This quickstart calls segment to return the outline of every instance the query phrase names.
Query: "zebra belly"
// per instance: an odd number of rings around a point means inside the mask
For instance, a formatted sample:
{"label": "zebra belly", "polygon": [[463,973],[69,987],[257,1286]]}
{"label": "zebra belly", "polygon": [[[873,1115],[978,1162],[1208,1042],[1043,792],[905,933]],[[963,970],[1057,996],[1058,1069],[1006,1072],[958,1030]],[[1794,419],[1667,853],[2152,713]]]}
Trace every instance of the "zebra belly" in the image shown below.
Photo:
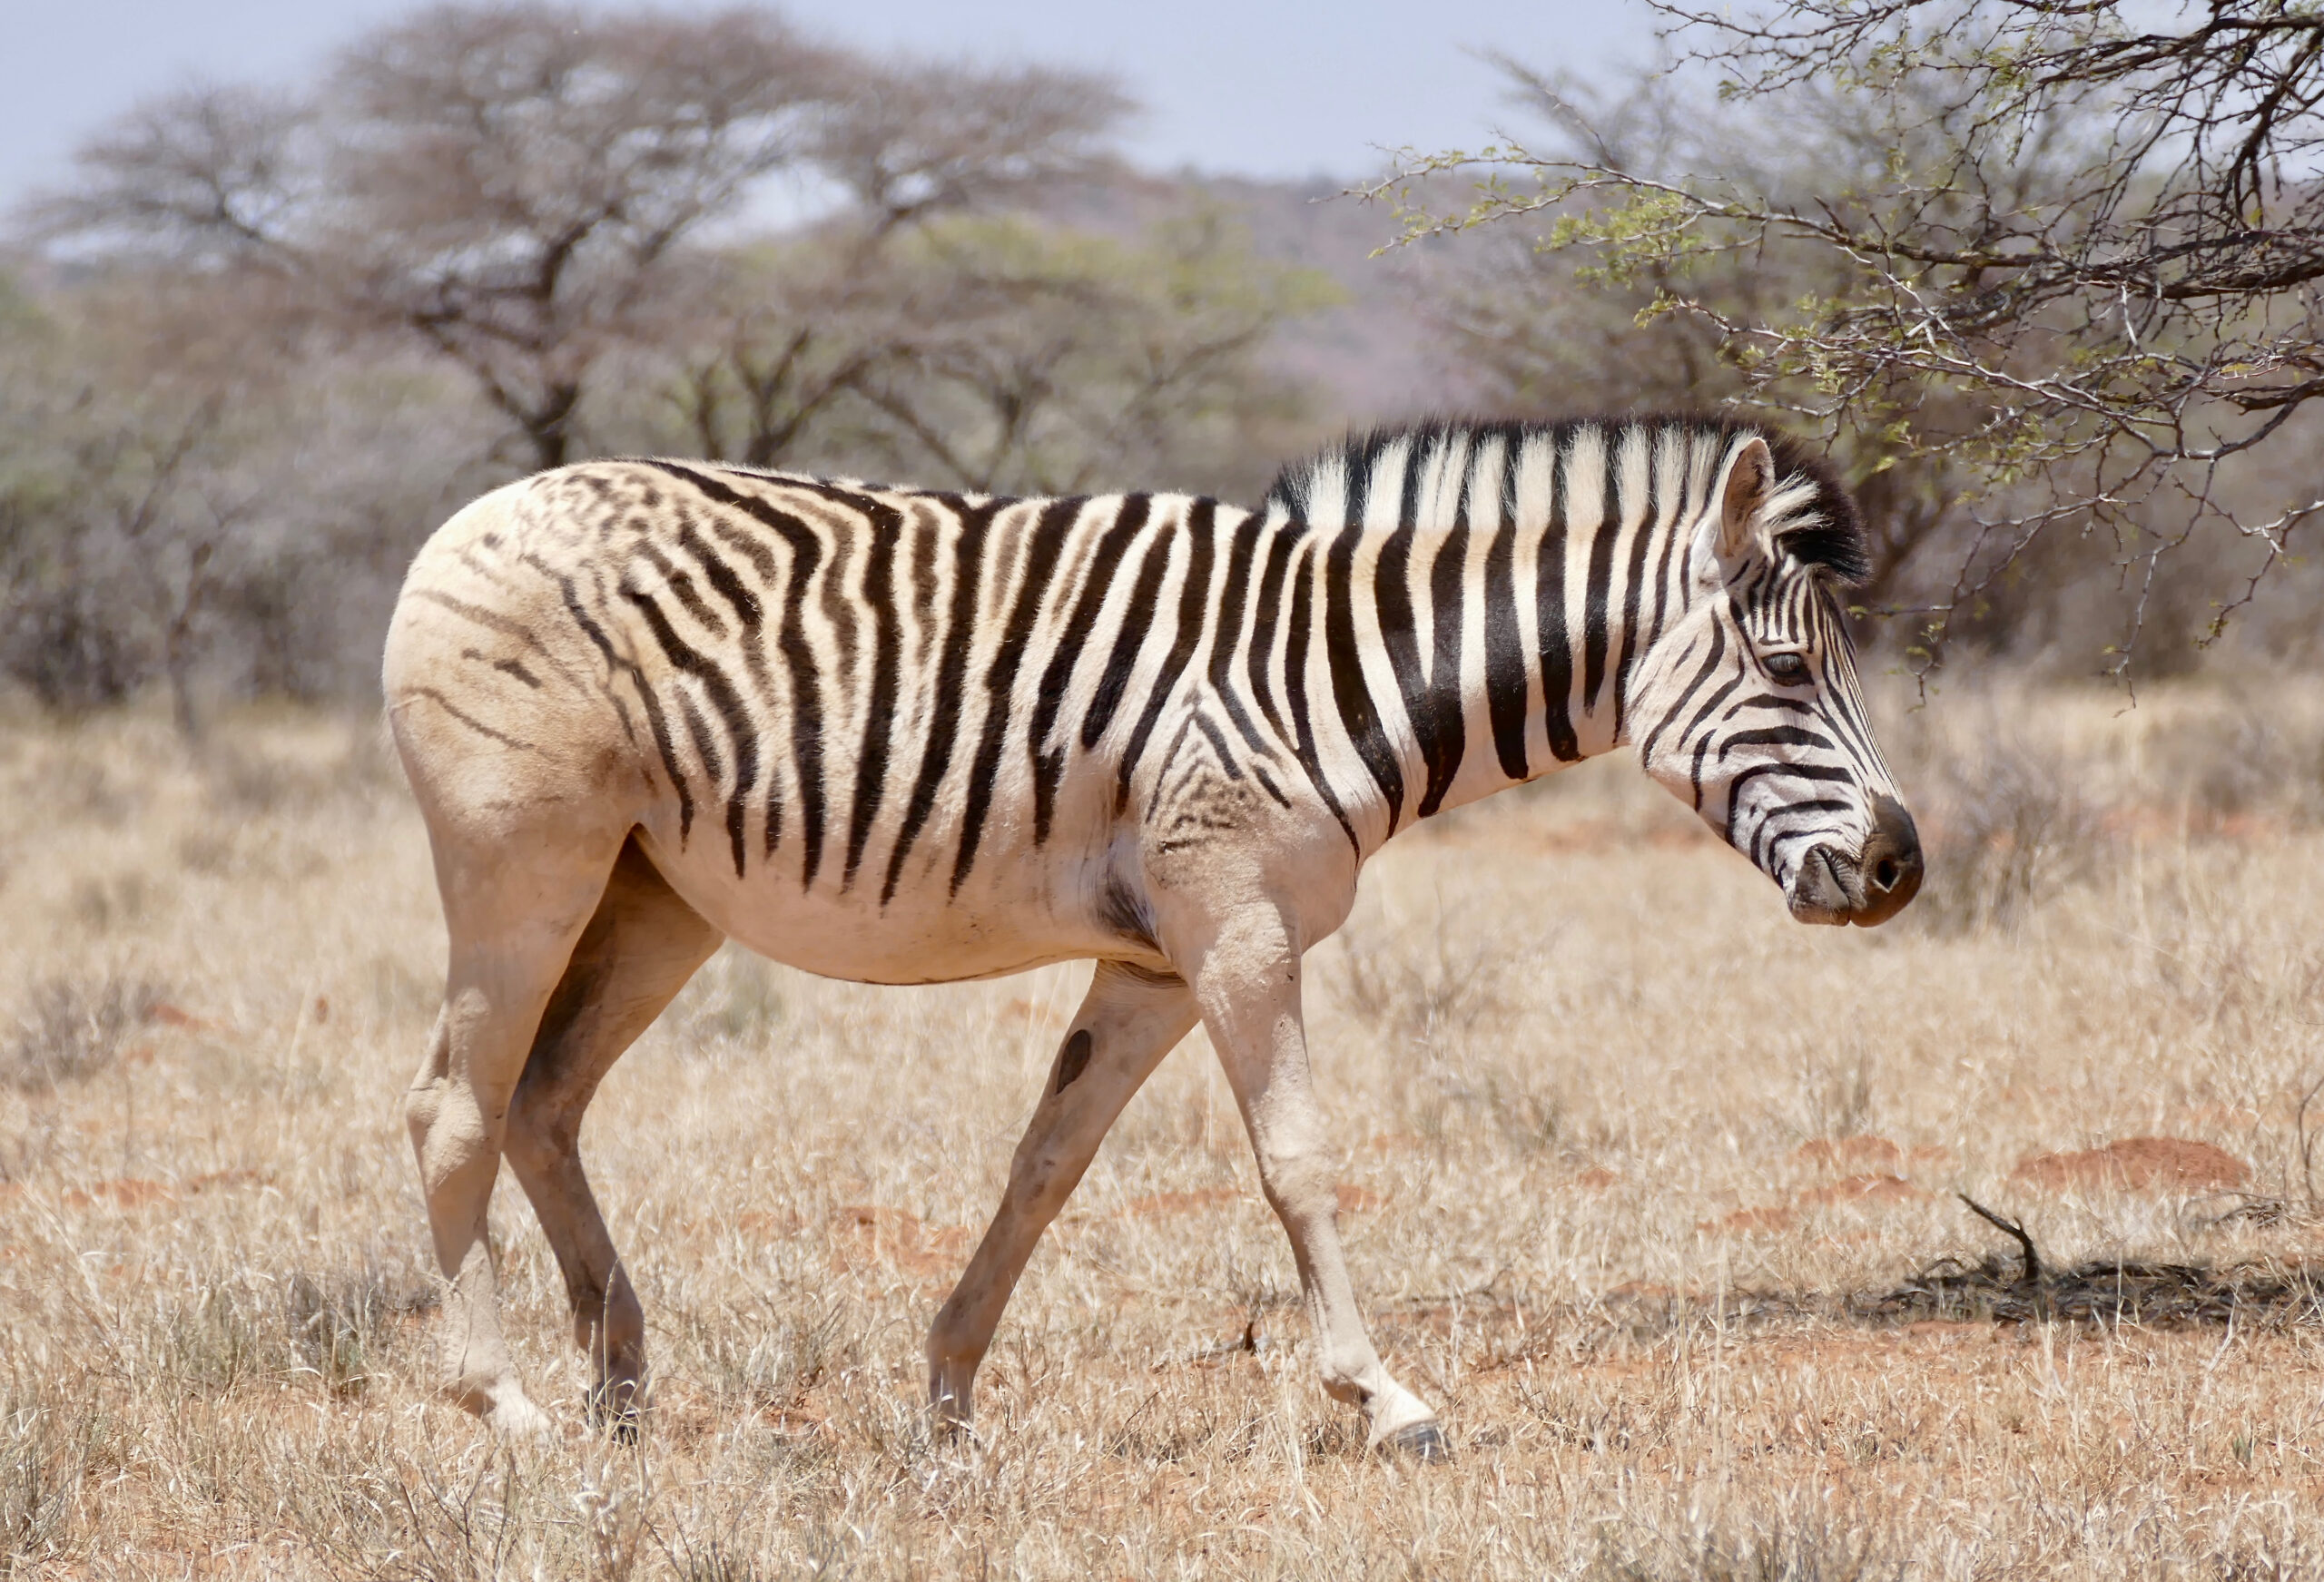
{"label": "zebra belly", "polygon": [[795,867],[757,870],[738,879],[720,848],[694,840],[683,848],[648,830],[641,831],[647,855],[685,901],[727,936],[774,961],[821,976],[861,982],[899,985],[940,983],[1004,976],[1064,961],[1108,956],[1167,970],[1167,959],[1108,927],[1101,917],[1101,886],[1078,870],[1098,871],[1098,865],[1059,860],[1054,854],[1008,853],[953,897],[940,887],[911,887],[881,904],[876,877],[861,876],[851,885],[830,874],[803,890]]}

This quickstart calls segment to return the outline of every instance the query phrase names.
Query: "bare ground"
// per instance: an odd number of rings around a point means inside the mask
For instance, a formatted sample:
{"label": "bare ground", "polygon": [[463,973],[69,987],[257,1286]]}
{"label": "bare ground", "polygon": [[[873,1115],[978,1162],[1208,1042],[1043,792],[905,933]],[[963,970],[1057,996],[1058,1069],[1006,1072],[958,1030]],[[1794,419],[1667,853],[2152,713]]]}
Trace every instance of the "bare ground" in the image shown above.
{"label": "bare ground", "polygon": [[[1316,952],[1311,1018],[1322,1086],[1344,1148],[1343,1204],[1358,1282],[1392,1367],[1445,1409],[1458,1455],[1432,1469],[1368,1459],[1355,1420],[1313,1384],[1291,1263],[1199,1034],[1135,1104],[1029,1272],[980,1383],[980,1444],[932,1448],[919,1411],[921,1334],[988,1211],[1086,967],[950,989],[856,988],[723,955],[608,1080],[584,1141],[648,1311],[657,1378],[646,1439],[627,1450],[585,1430],[558,1276],[512,1182],[496,1203],[513,1339],[563,1438],[510,1449],[423,1390],[433,1278],[398,1100],[431,1017],[442,948],[422,836],[371,725],[286,713],[238,719],[197,762],[153,719],[0,723],[0,1568],[64,1577],[963,1576],[1797,1577],[2294,1577],[2324,1572],[2324,1228],[2309,1185],[2324,1074],[2324,834],[2300,794],[2218,778],[2252,752],[2183,746],[2194,695],[2118,718],[2112,699],[1890,713],[1900,767],[1947,846],[1917,915],[1877,933],[1798,929],[1768,887],[1620,763],[1484,805],[1390,850],[1345,936]],[[2030,1284],[2015,1242],[1962,1206],[1961,1193],[2028,1228],[2044,1267]],[[1974,742],[1999,712],[2022,721],[2000,771]]]}

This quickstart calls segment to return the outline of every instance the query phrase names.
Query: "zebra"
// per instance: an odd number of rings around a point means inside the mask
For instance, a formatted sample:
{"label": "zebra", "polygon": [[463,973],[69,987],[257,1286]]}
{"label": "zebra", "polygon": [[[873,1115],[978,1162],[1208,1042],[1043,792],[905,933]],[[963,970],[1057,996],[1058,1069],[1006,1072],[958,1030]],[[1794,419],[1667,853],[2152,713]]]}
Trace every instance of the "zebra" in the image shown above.
{"label": "zebra", "polygon": [[1364,860],[1416,821],[1630,742],[1651,773],[1777,884],[1801,921],[1876,924],[1904,907],[1920,883],[1919,844],[1872,735],[1837,597],[1866,566],[1855,507],[1828,471],[1789,437],[1724,418],[1688,416],[1540,424],[1442,422],[1369,434],[1282,474],[1257,512],[1186,494],[1020,499],[924,491],[678,459],[588,461],[506,486],[458,511],[418,553],[393,614],[382,672],[392,734],[428,832],[450,943],[444,1002],[405,1106],[442,1275],[442,1385],[503,1431],[541,1430],[500,1331],[485,1212],[503,1156],[530,1199],[567,1283],[593,1420],[634,1435],[645,1377],[642,1313],[576,1148],[582,1115],[604,1074],[724,938],[812,973],[878,984],[970,980],[1083,958],[1097,963],[1013,1157],[1005,1194],[928,1338],[929,1402],[939,1431],[968,1431],[974,1375],[1030,1253],[1133,1093],[1198,1020],[1216,1049],[1299,1270],[1324,1389],[1364,1413],[1368,1445],[1433,1459],[1445,1448],[1436,1412],[1385,1369],[1361,1319],[1336,1229],[1334,1176],[1301,1017],[1302,956],[1346,919]]}

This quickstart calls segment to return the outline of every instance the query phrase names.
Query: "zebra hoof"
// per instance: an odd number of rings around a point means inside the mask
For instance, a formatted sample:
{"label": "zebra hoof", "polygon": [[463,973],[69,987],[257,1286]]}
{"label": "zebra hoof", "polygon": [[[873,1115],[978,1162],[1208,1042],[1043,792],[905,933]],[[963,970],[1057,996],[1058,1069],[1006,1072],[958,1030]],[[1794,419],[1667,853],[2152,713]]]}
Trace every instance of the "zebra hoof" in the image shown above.
{"label": "zebra hoof", "polygon": [[1379,1441],[1378,1449],[1384,1454],[1390,1454],[1423,1464],[1438,1464],[1447,1462],[1452,1458],[1450,1447],[1438,1423],[1426,1420],[1408,1425],[1387,1435]]}
{"label": "zebra hoof", "polygon": [[587,1422],[615,1443],[624,1446],[634,1446],[639,1441],[642,1427],[642,1413],[635,1399],[635,1385],[625,1385],[592,1392],[586,1403]]}

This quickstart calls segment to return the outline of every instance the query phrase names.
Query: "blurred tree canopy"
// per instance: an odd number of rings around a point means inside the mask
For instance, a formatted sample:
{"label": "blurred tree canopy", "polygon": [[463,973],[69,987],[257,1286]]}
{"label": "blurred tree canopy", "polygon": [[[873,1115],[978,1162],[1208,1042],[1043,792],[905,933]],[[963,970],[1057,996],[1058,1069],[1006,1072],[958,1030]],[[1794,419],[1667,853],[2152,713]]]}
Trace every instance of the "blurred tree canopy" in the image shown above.
{"label": "blurred tree canopy", "polygon": [[1129,460],[1154,477],[1203,477],[1207,459],[1236,454],[1297,415],[1296,392],[1257,371],[1264,341],[1279,322],[1332,301],[1329,280],[1311,272],[1260,264],[1222,215],[1198,209],[1150,230],[1141,246],[1060,230],[1019,213],[960,214],[931,219],[901,238],[852,228],[729,251],[692,320],[698,331],[665,395],[697,454],[762,466],[803,464],[803,440],[844,448],[886,473],[970,491],[1091,492]]}
{"label": "blurred tree canopy", "polygon": [[[1262,356],[1277,326],[1330,300],[1321,276],[1261,260],[1226,216],[1191,206],[1137,239],[1081,234],[1042,217],[1047,194],[1113,168],[1108,142],[1131,105],[1110,80],[1075,72],[872,59],[805,40],[771,12],[613,14],[536,3],[437,5],[358,41],[309,92],[223,85],[146,103],[83,147],[71,182],[24,211],[15,278],[0,273],[0,667],[52,707],[90,707],[165,683],[187,734],[198,732],[197,680],[225,693],[362,693],[403,561],[458,500],[513,474],[607,451],[683,453],[1000,492],[1168,486],[1250,489],[1288,447],[1304,398]],[[769,233],[750,205],[784,181],[801,216]]]}
{"label": "blurred tree canopy", "polygon": [[[1786,0],[1719,11],[1658,0],[1666,61],[1607,86],[1503,63],[1549,139],[1415,157],[1374,192],[1398,199],[1410,239],[1476,231],[1438,310],[1490,388],[1516,398],[1593,386],[1623,405],[1709,394],[1813,427],[1832,442],[1865,489],[1878,555],[1868,606],[1909,617],[1914,663],[1932,663],[1949,640],[2022,636],[2011,627],[2103,612],[2108,669],[2152,673],[2176,658],[2139,645],[2154,622],[2206,642],[2288,566],[2324,506],[2314,455],[2324,381],[2323,13],[2280,0],[2213,0],[2162,7],[2104,0]],[[1473,178],[1464,198],[1443,180]]]}

